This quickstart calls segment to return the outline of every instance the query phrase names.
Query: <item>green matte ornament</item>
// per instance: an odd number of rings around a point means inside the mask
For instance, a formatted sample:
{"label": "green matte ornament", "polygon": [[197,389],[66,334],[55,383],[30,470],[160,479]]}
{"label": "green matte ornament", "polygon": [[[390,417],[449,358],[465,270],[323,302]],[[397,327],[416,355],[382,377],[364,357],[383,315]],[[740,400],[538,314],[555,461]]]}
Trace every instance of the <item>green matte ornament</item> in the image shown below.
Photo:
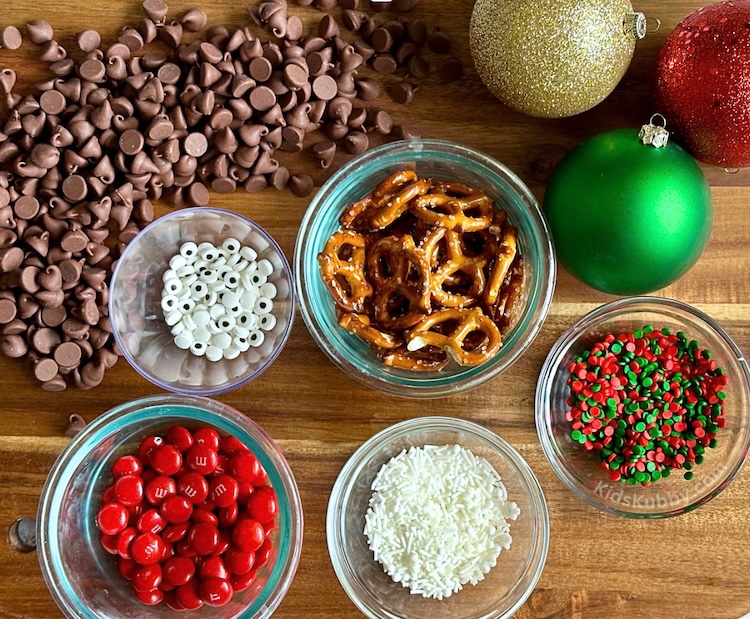
{"label": "green matte ornament", "polygon": [[712,224],[712,204],[709,186],[700,167],[682,147],[668,141],[668,132],[662,127],[649,123],[638,132],[632,129],[615,130],[595,136],[582,143],[564,158],[553,173],[545,195],[544,209],[559,261],[575,277],[597,290],[618,295],[631,295],[648,293],[669,285],[689,270],[699,258],[708,240]]}

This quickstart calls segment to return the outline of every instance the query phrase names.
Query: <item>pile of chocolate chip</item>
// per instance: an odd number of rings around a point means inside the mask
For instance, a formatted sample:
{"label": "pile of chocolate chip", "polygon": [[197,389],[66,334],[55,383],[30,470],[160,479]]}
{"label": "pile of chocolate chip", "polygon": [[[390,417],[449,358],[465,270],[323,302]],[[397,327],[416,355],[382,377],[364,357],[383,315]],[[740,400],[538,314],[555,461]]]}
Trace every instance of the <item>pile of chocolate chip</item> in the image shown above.
{"label": "pile of chocolate chip", "polygon": [[[54,77],[37,85],[34,94],[14,93],[15,73],[10,69],[0,70],[0,90],[6,94],[7,115],[0,127],[0,352],[11,358],[28,358],[43,389],[54,391],[73,385],[83,390],[97,386],[119,357],[108,316],[109,276],[124,247],[154,216],[153,199],[175,206],[209,204],[209,190],[227,194],[241,186],[253,193],[270,186],[305,197],[315,186],[310,175],[292,173],[273,156],[280,150],[290,161],[302,155],[306,135],[321,128],[328,138],[308,149],[324,169],[331,165],[338,143],[348,154],[359,154],[369,147],[368,131],[402,138],[419,137],[411,127],[395,127],[388,113],[368,106],[382,91],[378,79],[358,75],[368,64],[377,73],[403,75],[390,94],[398,103],[410,103],[417,85],[411,81],[428,76],[430,66],[419,53],[426,44],[433,53],[448,54],[451,41],[439,30],[429,33],[424,21],[377,20],[359,9],[356,0],[297,0],[324,11],[342,7],[342,22],[357,40],[348,43],[334,17],[324,14],[315,35],[305,35],[301,18],[289,14],[286,0],[268,1],[247,10],[255,26],[230,31],[219,25],[205,30],[208,18],[201,9],[191,9],[177,19],[168,18],[168,7],[160,0],[144,0],[145,17],[136,27],[124,26],[117,42],[105,47],[98,32],[89,29],[76,35],[77,59],[71,57],[44,20],[28,22],[27,37],[38,46]],[[11,25],[0,31],[0,45],[15,50],[21,45],[21,32]],[[443,82],[461,75],[459,61],[447,57],[436,70]],[[411,10],[416,0],[394,0],[394,10]]]}

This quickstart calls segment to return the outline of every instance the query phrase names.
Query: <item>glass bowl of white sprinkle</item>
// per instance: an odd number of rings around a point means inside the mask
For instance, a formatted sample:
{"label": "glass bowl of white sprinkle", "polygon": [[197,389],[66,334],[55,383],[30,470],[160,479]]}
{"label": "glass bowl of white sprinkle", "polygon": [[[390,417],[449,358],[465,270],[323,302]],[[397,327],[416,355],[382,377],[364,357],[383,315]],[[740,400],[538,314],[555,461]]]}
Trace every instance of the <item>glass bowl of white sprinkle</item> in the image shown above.
{"label": "glass bowl of white sprinkle", "polygon": [[333,488],[327,511],[327,543],[333,567],[344,590],[363,614],[372,619],[500,619],[512,616],[530,595],[543,571],[549,544],[549,519],[543,492],[531,468],[511,445],[489,430],[473,422],[447,417],[423,417],[396,424],[373,436],[358,449],[343,468]]}
{"label": "glass bowl of white sprinkle", "polygon": [[293,322],[295,302],[293,278],[288,262],[276,241],[255,222],[232,212],[208,207],[181,209],[158,219],[139,233],[124,250],[113,273],[110,289],[109,314],[115,339],[125,358],[141,375],[164,389],[187,395],[215,395],[240,386],[259,376],[277,357],[287,341]]}

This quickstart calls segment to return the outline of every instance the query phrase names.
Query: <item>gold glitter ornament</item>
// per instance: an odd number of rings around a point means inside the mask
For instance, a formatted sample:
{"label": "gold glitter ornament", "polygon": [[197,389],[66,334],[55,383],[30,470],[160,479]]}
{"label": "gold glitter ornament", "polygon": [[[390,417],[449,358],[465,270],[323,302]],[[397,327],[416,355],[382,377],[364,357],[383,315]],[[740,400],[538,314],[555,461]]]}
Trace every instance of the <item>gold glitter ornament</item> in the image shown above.
{"label": "gold glitter ornament", "polygon": [[470,26],[471,51],[478,73],[491,92],[509,107],[533,116],[553,118],[571,116],[592,108],[608,96],[619,82],[630,64],[636,41],[646,35],[646,19],[643,13],[635,13],[629,0],[476,0]]}

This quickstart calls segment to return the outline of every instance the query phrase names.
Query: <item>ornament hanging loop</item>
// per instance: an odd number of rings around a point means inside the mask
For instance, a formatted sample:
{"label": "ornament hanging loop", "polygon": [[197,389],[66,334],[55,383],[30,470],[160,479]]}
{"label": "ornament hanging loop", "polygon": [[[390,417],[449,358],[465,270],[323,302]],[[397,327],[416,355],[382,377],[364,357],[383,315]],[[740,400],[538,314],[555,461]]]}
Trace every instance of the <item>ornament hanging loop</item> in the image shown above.
{"label": "ornament hanging loop", "polygon": [[[667,120],[661,113],[655,113],[650,119],[648,124],[643,125],[640,130],[638,136],[639,140],[644,144],[653,146],[655,148],[661,148],[667,145],[669,138],[669,133],[666,129]],[[660,121],[661,125],[655,123]]]}
{"label": "ornament hanging loop", "polygon": [[661,28],[661,23],[659,19],[651,16],[645,18],[646,24],[646,33],[652,33],[656,32]]}

